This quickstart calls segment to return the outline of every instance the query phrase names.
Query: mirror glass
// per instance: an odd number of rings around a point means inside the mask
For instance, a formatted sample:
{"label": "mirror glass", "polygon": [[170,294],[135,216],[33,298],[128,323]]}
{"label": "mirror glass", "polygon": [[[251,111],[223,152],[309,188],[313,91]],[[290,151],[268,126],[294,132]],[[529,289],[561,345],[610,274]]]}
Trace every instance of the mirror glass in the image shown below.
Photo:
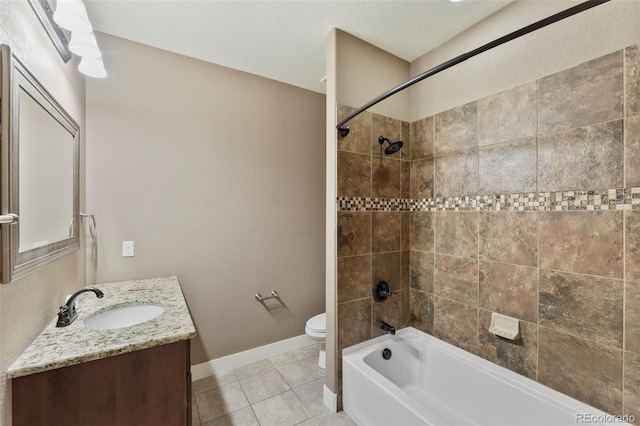
{"label": "mirror glass", "polygon": [[19,252],[24,252],[72,237],[72,224],[74,216],[73,205],[73,173],[74,135],[69,132],[22,88],[19,89],[19,133],[20,137],[19,164],[19,183],[20,229]]}
{"label": "mirror glass", "polygon": [[8,47],[3,44],[0,69],[2,84],[0,94],[1,131],[0,136],[1,159],[0,172],[1,215],[16,214],[20,220],[15,224],[2,223],[1,227],[2,255],[2,282],[6,283],[34,270],[49,262],[74,250],[79,246],[77,233],[79,192],[79,127],[76,123],[37,80],[11,53]]}

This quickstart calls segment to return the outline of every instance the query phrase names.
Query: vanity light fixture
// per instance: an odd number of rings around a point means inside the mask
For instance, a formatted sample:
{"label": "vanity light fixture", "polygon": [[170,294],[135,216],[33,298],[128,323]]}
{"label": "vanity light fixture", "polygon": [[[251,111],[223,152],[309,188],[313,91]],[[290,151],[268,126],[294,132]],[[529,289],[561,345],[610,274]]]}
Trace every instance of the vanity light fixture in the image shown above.
{"label": "vanity light fixture", "polygon": [[72,32],[89,33],[93,31],[92,25],[88,17],[84,3],[80,0],[58,0],[53,17],[54,22],[64,29]]}
{"label": "vanity light fixture", "polygon": [[83,57],[80,62],[78,69],[80,72],[90,77],[99,78],[103,78],[107,76],[107,75],[102,58],[97,58]]}
{"label": "vanity light fixture", "polygon": [[62,28],[72,32],[68,48],[74,54],[82,58],[77,69],[86,76],[97,78],[103,78],[107,76],[102,58],[102,54],[97,44],[96,38],[93,32],[93,27],[88,17],[85,5],[82,0],[58,0],[53,17],[54,22]]}
{"label": "vanity light fixture", "polygon": [[73,32],[69,44],[69,50],[73,53],[84,58],[89,58],[96,59],[101,58],[102,54],[97,44],[96,38],[94,32],[84,33]]}
{"label": "vanity light fixture", "polygon": [[78,67],[78,70],[85,75],[94,78],[105,78],[107,75],[102,57],[102,54],[97,44],[95,36],[93,32],[89,33],[77,33],[73,32],[69,46],[69,50],[82,58]]}

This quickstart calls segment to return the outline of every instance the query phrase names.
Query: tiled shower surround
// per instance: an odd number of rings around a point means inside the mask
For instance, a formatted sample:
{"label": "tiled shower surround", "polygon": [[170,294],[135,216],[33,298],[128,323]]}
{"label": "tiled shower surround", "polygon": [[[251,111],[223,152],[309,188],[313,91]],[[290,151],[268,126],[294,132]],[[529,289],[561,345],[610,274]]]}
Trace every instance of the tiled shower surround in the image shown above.
{"label": "tiled shower surround", "polygon": [[[603,56],[575,67],[410,123],[367,112],[350,121],[351,133],[338,141],[338,350],[379,335],[378,319],[398,327],[412,326],[612,414],[633,414],[640,420],[640,46],[635,46]],[[492,311],[521,319],[521,338],[514,343],[488,333]],[[372,301],[371,288],[378,280],[386,280],[396,294],[380,305]],[[386,157],[378,142],[379,135],[406,142],[401,152]],[[353,110],[349,107],[339,107],[339,119]]]}

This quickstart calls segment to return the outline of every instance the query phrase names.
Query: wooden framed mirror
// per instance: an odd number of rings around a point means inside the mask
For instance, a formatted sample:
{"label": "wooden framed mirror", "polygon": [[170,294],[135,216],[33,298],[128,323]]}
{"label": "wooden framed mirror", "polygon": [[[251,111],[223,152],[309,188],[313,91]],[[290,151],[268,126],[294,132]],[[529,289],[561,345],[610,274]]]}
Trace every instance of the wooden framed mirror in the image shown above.
{"label": "wooden framed mirror", "polygon": [[[8,283],[79,247],[78,229],[79,215],[79,126],[39,82],[11,52],[8,46],[1,45],[0,84],[0,205],[1,239],[2,283]],[[15,219],[17,223],[8,223]]]}

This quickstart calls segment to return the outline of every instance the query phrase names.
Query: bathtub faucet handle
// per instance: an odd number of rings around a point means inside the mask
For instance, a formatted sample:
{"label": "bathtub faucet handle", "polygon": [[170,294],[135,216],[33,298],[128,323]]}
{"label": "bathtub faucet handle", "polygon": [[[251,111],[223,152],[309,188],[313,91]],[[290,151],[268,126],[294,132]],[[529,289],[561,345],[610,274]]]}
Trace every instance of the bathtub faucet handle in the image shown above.
{"label": "bathtub faucet handle", "polygon": [[380,281],[373,287],[373,297],[376,302],[380,303],[385,301],[386,299],[394,294],[398,293],[390,291],[389,285],[384,281]]}

